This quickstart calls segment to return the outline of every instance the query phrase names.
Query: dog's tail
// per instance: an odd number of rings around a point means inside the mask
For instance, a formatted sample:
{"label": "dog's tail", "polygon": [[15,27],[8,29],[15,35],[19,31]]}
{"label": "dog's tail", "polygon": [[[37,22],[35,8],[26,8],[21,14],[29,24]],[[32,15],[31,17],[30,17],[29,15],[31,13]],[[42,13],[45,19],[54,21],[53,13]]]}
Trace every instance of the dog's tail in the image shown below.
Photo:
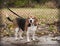
{"label": "dog's tail", "polygon": [[5,17],[11,22],[12,22],[14,21],[9,18],[10,17]]}
{"label": "dog's tail", "polygon": [[12,21],[7,13],[6,14],[6,18],[11,22],[13,22],[13,19]]}

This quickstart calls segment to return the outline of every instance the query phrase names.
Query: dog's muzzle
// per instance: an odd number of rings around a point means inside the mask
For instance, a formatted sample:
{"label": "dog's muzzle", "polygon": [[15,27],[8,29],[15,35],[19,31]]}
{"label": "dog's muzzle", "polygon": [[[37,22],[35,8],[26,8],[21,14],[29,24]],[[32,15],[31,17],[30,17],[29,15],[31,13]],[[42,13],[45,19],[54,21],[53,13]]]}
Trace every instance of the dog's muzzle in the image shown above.
{"label": "dog's muzzle", "polygon": [[30,23],[32,23],[32,20],[30,20]]}

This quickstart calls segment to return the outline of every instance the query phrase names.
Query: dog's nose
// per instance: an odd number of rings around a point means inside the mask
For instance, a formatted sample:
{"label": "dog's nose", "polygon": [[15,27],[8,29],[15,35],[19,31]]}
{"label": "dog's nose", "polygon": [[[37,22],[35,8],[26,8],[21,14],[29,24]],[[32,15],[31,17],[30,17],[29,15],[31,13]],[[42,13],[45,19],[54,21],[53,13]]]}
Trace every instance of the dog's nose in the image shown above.
{"label": "dog's nose", "polygon": [[30,20],[30,23],[32,23],[32,20]]}

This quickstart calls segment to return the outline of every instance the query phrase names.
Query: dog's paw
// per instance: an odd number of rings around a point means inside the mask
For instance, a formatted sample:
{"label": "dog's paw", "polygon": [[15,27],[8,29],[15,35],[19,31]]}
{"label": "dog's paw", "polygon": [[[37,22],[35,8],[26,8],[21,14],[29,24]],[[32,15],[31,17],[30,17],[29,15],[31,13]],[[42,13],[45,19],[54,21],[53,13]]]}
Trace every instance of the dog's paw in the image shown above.
{"label": "dog's paw", "polygon": [[18,40],[18,38],[15,38],[15,40]]}
{"label": "dog's paw", "polygon": [[37,39],[32,39],[34,41]]}
{"label": "dog's paw", "polygon": [[27,40],[27,42],[30,42],[30,40]]}
{"label": "dog's paw", "polygon": [[20,37],[21,40],[23,40],[23,37]]}

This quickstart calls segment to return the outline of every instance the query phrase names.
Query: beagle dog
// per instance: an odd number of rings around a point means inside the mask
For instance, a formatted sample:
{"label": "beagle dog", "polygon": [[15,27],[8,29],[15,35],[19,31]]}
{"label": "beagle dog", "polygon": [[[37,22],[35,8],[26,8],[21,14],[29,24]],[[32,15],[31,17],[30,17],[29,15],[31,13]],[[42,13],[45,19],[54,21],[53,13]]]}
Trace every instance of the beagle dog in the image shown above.
{"label": "beagle dog", "polygon": [[[17,18],[13,20],[11,20],[7,15],[7,19],[11,21],[12,23],[13,21],[15,32],[15,38],[16,40],[20,38],[21,39],[23,39],[22,35],[23,33],[23,31],[27,31],[26,35],[27,33],[27,41],[30,41],[30,32],[32,35],[32,39],[35,40],[35,31],[37,30],[38,20],[37,21],[36,17],[32,16],[30,16],[26,19],[22,18]],[[19,34],[19,38],[18,36]]]}
{"label": "beagle dog", "polygon": [[26,21],[25,28],[26,31],[27,29],[27,39],[28,43],[31,39],[30,40],[30,35],[32,35],[32,39],[35,40],[35,31],[36,31],[38,26],[38,22],[37,18],[33,16],[29,16]]}
{"label": "beagle dog", "polygon": [[27,30],[27,39],[28,43],[31,39],[30,40],[30,35],[32,35],[32,39],[35,40],[35,31],[37,30],[38,24],[38,19],[34,16],[29,16],[26,20],[25,26],[25,30]]}

